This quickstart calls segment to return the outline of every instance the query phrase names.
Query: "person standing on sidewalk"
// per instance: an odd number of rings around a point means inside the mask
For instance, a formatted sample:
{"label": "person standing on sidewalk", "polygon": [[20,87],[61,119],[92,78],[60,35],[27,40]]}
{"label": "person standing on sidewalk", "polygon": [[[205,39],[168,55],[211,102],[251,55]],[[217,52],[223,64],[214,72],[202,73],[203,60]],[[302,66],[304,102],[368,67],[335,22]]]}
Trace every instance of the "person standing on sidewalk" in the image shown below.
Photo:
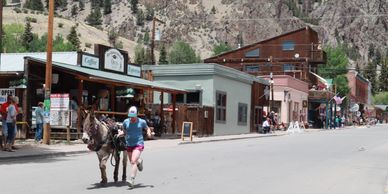
{"label": "person standing on sidewalk", "polygon": [[147,130],[147,136],[151,138],[151,130],[147,125],[145,120],[138,118],[137,112],[137,108],[135,106],[131,106],[128,113],[128,118],[123,121],[123,127],[124,131],[120,131],[118,135],[125,135],[127,145],[127,149],[128,157],[132,166],[131,168],[130,179],[128,182],[129,187],[132,188],[134,187],[134,182],[137,172],[137,170],[142,171],[143,169],[143,160],[139,158],[141,154],[144,149],[143,130]]}
{"label": "person standing on sidewalk", "polygon": [[44,113],[43,106],[43,102],[39,102],[38,105],[38,106],[35,111],[36,119],[36,128],[35,137],[35,141],[41,143],[42,137],[43,121],[43,116],[44,118],[43,111]]}
{"label": "person standing on sidewalk", "polygon": [[14,140],[16,133],[15,134],[16,120],[17,111],[16,109],[16,105],[15,105],[17,100],[16,97],[12,97],[11,99],[11,103],[7,108],[7,118],[6,120],[8,132],[6,143],[5,150],[10,152],[14,152],[14,150],[12,148],[12,144]]}
{"label": "person standing on sidewalk", "polygon": [[6,145],[7,142],[6,142],[8,134],[7,121],[6,123],[7,117],[7,109],[8,107],[11,103],[12,95],[8,95],[7,98],[7,102],[6,102],[1,105],[0,112],[2,116],[2,131],[3,137],[2,141],[3,145],[2,146],[5,151]]}

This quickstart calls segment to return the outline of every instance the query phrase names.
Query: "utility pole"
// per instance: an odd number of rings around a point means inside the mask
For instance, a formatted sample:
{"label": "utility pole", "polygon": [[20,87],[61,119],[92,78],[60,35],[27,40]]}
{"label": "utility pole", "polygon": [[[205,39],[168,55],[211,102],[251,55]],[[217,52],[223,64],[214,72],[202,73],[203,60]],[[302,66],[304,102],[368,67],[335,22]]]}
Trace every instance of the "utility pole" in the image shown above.
{"label": "utility pole", "polygon": [[158,22],[164,24],[166,23],[160,20],[155,17],[153,17],[152,32],[151,50],[151,61],[152,65],[155,65],[155,57],[154,53],[155,45],[155,30],[156,22]]}
{"label": "utility pole", "polygon": [[[47,56],[45,74],[45,105],[49,105],[50,103],[51,86],[52,82],[52,57],[53,37],[53,29],[54,9],[54,0],[49,0],[49,5],[48,26],[47,47]],[[44,127],[43,143],[48,145],[50,142],[51,129],[50,124],[49,122],[45,122]],[[49,111],[49,107],[45,107],[46,111]]]}
{"label": "utility pole", "polygon": [[270,109],[272,112],[274,105],[274,88],[273,90],[274,85],[273,76],[273,71],[272,73],[273,69],[272,70],[273,66],[273,59],[271,55],[270,57],[270,62],[271,66],[270,69],[271,67],[270,78],[271,94],[271,105]]}
{"label": "utility pole", "polygon": [[2,47],[3,39],[3,29],[2,31],[3,27],[2,29],[3,25],[3,1],[4,1],[6,0],[1,0],[0,5],[0,43],[1,49],[0,53],[4,52],[3,51],[3,45]]}

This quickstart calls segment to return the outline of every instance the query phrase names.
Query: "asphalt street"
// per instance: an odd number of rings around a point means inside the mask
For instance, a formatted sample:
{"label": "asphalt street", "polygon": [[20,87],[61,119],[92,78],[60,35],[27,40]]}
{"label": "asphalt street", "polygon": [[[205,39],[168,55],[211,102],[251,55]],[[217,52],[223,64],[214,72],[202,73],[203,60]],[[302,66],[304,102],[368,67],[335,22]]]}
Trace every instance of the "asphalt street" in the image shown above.
{"label": "asphalt street", "polygon": [[369,128],[357,128],[342,130],[333,130],[264,138],[238,140],[173,146],[160,149],[147,149],[147,144],[143,154],[144,162],[144,171],[138,174],[135,188],[130,190],[125,183],[113,183],[113,166],[108,166],[109,184],[105,187],[99,187],[100,175],[96,155],[92,153],[87,154],[28,161],[14,161],[0,165],[0,193],[13,194],[94,193],[134,193],[138,194],[147,193],[170,194],[241,194],[255,194],[259,193],[266,194],[381,194],[388,193],[388,124]]}

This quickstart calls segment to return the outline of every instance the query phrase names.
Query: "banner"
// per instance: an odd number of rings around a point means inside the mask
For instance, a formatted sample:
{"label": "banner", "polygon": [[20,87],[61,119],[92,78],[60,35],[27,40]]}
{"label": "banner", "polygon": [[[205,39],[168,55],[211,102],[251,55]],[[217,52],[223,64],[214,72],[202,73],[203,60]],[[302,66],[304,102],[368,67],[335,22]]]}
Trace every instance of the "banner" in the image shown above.
{"label": "banner", "polygon": [[55,126],[69,126],[70,124],[70,109],[69,107],[70,103],[69,94],[51,94],[50,97],[50,116],[49,114],[50,120],[50,125]]}

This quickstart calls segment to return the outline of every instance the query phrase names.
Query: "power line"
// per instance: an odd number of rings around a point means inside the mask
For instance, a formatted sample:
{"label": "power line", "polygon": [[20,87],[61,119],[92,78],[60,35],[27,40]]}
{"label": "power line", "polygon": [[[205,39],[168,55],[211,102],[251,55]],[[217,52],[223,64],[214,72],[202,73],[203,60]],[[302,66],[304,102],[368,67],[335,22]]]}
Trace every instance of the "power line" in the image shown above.
{"label": "power line", "polygon": [[[334,16],[310,17],[298,17],[294,16],[290,17],[270,17],[262,18],[264,17],[258,18],[231,18],[211,19],[206,19],[208,18],[202,19],[191,19],[194,21],[254,21],[273,20],[290,20],[309,19],[331,19],[350,18],[369,18],[380,17],[384,17],[388,16],[388,14],[365,14],[363,15],[342,15]],[[180,21],[182,20],[175,19],[172,21]]]}

